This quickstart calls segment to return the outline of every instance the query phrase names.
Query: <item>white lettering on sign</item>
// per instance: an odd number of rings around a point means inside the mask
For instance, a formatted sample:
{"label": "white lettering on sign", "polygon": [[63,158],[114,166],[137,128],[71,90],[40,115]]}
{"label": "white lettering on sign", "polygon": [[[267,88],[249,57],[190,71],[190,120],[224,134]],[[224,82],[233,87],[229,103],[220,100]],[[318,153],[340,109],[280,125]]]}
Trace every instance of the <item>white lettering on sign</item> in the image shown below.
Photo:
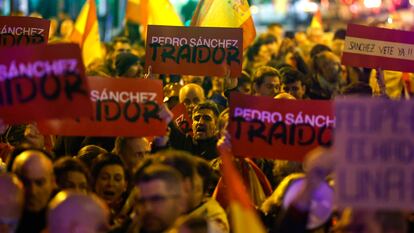
{"label": "white lettering on sign", "polygon": [[330,116],[308,114],[300,112],[296,113],[297,114],[291,113],[287,113],[284,115],[279,112],[260,111],[255,109],[245,108],[236,107],[234,111],[234,117],[243,117],[246,121],[259,120],[265,123],[274,123],[284,121],[286,125],[297,124],[295,125],[304,124],[310,125],[313,127],[325,127],[323,126],[331,127],[335,127],[335,119]]}
{"label": "white lettering on sign", "polygon": [[44,29],[40,28],[24,27],[20,27],[10,26],[4,25],[0,32],[2,34],[22,35],[28,35],[30,36],[42,34],[44,31]]}
{"label": "white lettering on sign", "polygon": [[181,46],[188,45],[191,47],[202,46],[206,46],[210,48],[218,48],[216,47],[224,48],[237,47],[239,43],[239,40],[229,39],[205,38],[201,37],[195,38],[190,38],[189,40],[186,38],[174,37],[152,36],[151,39],[151,44],[157,43],[161,45],[165,45],[167,44],[175,46]]}
{"label": "white lettering on sign", "polygon": [[125,103],[129,101],[131,102],[144,103],[150,101],[155,101],[157,94],[154,92],[138,92],[118,91],[114,91],[103,89],[102,91],[94,90],[93,89],[90,93],[90,97],[91,101],[95,102],[99,100],[101,101],[106,100],[111,100],[122,103]]}

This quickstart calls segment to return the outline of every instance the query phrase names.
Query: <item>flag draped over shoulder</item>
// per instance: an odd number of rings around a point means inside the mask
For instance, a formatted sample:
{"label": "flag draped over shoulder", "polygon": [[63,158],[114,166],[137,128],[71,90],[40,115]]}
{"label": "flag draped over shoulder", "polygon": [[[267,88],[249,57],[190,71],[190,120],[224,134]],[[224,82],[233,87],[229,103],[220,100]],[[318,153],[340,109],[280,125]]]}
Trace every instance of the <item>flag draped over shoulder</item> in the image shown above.
{"label": "flag draped over shoulder", "polygon": [[101,46],[100,42],[99,27],[98,23],[96,5],[95,0],[87,0],[84,5],[81,11],[76,20],[75,26],[70,39],[71,41],[79,44],[80,45],[85,66],[87,66],[93,62],[94,60],[102,58]]}
{"label": "flag draped over shoulder", "polygon": [[191,26],[212,27],[241,27],[243,30],[243,48],[245,48],[254,40],[256,36],[256,32],[253,20],[250,11],[249,5],[247,0],[200,0],[198,4],[194,14],[191,22]]}
{"label": "flag draped over shoulder", "polygon": [[178,26],[182,26],[183,24],[180,18],[174,9],[173,5],[167,0],[128,0],[126,10],[126,19],[131,21],[145,26],[148,25],[161,25]]}
{"label": "flag draped over shoulder", "polygon": [[220,154],[223,164],[223,178],[226,186],[231,188],[232,191],[227,193],[229,196],[229,203],[231,220],[231,224],[232,232],[237,233],[264,233],[266,232],[250,200],[250,198],[247,192],[240,175],[233,164],[232,160],[232,156],[231,152],[226,150],[220,149]]}
{"label": "flag draped over shoulder", "polygon": [[311,25],[310,23],[310,28],[318,28],[323,29],[322,18],[320,11],[321,10],[317,10],[314,14],[312,18]]}

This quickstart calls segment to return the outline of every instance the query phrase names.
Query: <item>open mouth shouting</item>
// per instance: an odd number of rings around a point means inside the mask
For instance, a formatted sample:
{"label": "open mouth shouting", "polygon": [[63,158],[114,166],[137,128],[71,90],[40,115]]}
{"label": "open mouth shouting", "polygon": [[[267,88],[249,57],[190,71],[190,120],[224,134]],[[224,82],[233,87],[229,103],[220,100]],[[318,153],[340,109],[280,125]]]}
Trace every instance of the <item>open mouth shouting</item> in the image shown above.
{"label": "open mouth shouting", "polygon": [[201,136],[205,136],[207,132],[206,126],[204,125],[197,125],[196,128],[196,135]]}
{"label": "open mouth shouting", "polygon": [[106,200],[114,200],[115,197],[116,199],[116,192],[112,190],[104,190],[102,194],[103,194],[103,198]]}

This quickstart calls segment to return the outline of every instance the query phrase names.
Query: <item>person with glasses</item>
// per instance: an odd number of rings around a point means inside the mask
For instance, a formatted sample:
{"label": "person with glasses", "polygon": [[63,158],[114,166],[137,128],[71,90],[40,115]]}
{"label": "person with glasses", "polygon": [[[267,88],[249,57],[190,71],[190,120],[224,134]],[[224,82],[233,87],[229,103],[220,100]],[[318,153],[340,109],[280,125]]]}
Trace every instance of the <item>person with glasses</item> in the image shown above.
{"label": "person with glasses", "polygon": [[137,218],[135,219],[137,224],[132,224],[131,227],[136,229],[130,232],[161,233],[171,228],[180,215],[184,214],[187,201],[184,194],[184,184],[182,175],[173,167],[162,164],[156,163],[150,165],[137,173],[134,178],[135,186],[138,190],[137,206]]}

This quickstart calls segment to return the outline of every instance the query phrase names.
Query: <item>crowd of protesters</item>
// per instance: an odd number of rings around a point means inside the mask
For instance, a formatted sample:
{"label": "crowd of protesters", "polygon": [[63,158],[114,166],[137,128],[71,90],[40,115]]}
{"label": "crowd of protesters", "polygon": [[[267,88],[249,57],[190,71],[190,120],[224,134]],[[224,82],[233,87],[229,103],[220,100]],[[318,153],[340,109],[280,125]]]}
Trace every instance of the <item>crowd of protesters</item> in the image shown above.
{"label": "crowd of protesters", "polygon": [[[173,232],[232,232],[226,194],[232,187],[225,187],[221,181],[221,162],[217,145],[230,148],[226,132],[228,117],[228,97],[230,92],[239,92],[249,95],[273,97],[277,99],[330,100],[340,95],[356,95],[376,98],[407,99],[413,90],[411,86],[412,73],[405,77],[400,72],[378,71],[341,65],[340,60],[346,32],[343,28],[327,34],[320,28],[309,28],[306,32],[285,33],[281,24],[271,24],[265,33],[259,35],[244,54],[243,71],[239,78],[150,74],[154,78],[161,79],[164,85],[165,103],[158,115],[169,124],[168,136],[152,138],[114,137],[67,137],[55,135],[41,135],[35,124],[21,125],[1,125],[0,163],[0,232],[36,233],[41,232],[59,233],[74,232],[133,232],[150,233]],[[411,213],[356,210],[337,211],[333,206],[328,218],[309,228],[312,193],[320,183],[325,181],[334,187],[334,181],[331,175],[333,165],[329,150],[321,149],[311,154],[303,163],[277,160],[240,158],[236,161],[249,193],[266,229],[271,233],[320,232],[380,232],[393,233],[414,231],[410,226],[412,220]],[[108,44],[102,44],[105,52],[102,60],[98,60],[86,68],[87,75],[100,76],[104,78],[143,78],[148,71],[143,69],[145,57],[142,43],[131,43],[127,35],[121,35]],[[60,21],[52,20],[50,43],[65,42],[73,27],[73,21],[66,19]],[[193,123],[187,133],[183,132],[172,121],[171,109],[180,102],[184,104]],[[304,189],[292,202],[287,209],[282,206],[284,192],[292,179],[304,179],[308,179]],[[385,89],[378,84],[377,77],[385,80]]]}

